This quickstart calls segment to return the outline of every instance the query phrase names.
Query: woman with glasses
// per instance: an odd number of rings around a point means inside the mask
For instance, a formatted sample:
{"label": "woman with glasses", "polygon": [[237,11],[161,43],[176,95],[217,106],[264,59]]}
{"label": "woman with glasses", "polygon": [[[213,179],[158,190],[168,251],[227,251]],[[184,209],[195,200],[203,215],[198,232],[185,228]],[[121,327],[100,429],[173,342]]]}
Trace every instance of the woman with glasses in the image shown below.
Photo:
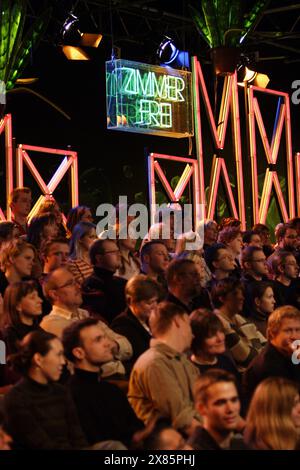
{"label": "woman with glasses", "polygon": [[67,264],[68,268],[72,273],[76,281],[81,285],[93,272],[93,267],[92,267],[89,255],[89,250],[94,241],[97,239],[95,225],[89,222],[80,222],[74,227],[70,243],[70,259]]}

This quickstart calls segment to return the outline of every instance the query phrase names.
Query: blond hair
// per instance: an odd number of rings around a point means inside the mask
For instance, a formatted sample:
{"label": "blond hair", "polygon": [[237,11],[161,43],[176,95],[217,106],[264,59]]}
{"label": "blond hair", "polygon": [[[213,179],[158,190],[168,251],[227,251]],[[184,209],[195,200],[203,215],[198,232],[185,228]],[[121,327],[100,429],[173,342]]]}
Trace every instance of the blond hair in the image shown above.
{"label": "blond hair", "polygon": [[21,239],[15,239],[2,245],[0,256],[0,266],[1,270],[5,272],[12,263],[13,259],[23,253],[27,249],[31,249],[33,252],[36,259],[37,253],[35,247],[29,243],[24,240],[20,238]]}
{"label": "blond hair", "polygon": [[248,411],[244,436],[246,444],[253,449],[264,450],[294,450],[297,444],[297,431],[292,419],[291,413],[295,402],[295,397],[299,394],[296,384],[284,378],[278,377],[270,377],[259,384],[255,391]]}
{"label": "blond hair", "polygon": [[300,321],[300,311],[295,307],[289,305],[285,305],[275,309],[271,314],[268,319],[267,328],[267,338],[270,342],[279,332],[284,319],[292,319]]}

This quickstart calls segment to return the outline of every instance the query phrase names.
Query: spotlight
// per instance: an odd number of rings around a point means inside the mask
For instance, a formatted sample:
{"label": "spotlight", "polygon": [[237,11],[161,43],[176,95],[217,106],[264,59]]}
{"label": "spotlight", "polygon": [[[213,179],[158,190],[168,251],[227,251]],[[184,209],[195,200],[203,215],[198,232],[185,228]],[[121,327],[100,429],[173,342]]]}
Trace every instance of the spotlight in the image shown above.
{"label": "spotlight", "polygon": [[89,55],[78,46],[88,47],[92,47],[97,48],[101,42],[102,36],[101,34],[84,33],[80,31],[79,26],[79,18],[72,13],[70,13],[67,18],[63,24],[61,32],[61,36],[63,45],[63,51],[66,56],[69,60],[90,60]]}
{"label": "spotlight", "polygon": [[159,45],[157,51],[157,55],[160,61],[164,65],[171,65],[171,63],[173,67],[182,67],[189,68],[189,57],[188,52],[179,50],[176,45],[173,39],[167,36],[165,36],[163,40]]}
{"label": "spotlight", "polygon": [[256,71],[250,69],[246,66],[240,65],[240,67],[238,67],[238,84],[242,86],[246,83],[263,88],[266,88],[270,80],[268,76],[268,75],[260,73]]}

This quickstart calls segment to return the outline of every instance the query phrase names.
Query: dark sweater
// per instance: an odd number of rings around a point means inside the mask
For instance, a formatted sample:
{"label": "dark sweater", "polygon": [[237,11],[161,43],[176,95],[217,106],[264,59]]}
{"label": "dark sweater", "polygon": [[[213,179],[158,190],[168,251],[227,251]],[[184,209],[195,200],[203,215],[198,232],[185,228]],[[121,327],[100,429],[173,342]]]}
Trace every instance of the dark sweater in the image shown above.
{"label": "dark sweater", "polygon": [[109,324],[116,316],[126,309],[125,292],[125,286],[127,281],[125,279],[115,276],[113,272],[105,269],[94,267],[94,273],[86,279],[82,286],[83,302],[83,308],[87,309],[92,315],[98,316]]}
{"label": "dark sweater", "polygon": [[151,335],[142,324],[138,319],[131,311],[132,310],[128,309],[126,311],[116,317],[111,324],[111,328],[118,333],[124,336],[128,339],[132,346],[133,351],[133,355],[129,361],[124,362],[124,365],[128,374],[130,373],[133,366],[139,356],[143,353],[150,347],[150,343]]}
{"label": "dark sweater", "polygon": [[291,356],[285,356],[281,353],[269,342],[262,351],[251,363],[245,373],[243,378],[245,391],[249,401],[257,385],[265,379],[269,377],[282,377],[296,382],[299,387],[300,383],[300,364],[297,365],[292,363]]}
{"label": "dark sweater", "polygon": [[89,444],[93,444],[99,441],[108,440],[118,440],[128,445],[134,433],[143,427],[141,421],[137,418],[128,402],[126,395],[115,385],[101,379],[98,373],[91,372],[75,368],[75,374],[70,378],[69,387],[75,403],[82,428],[88,440]]}
{"label": "dark sweater", "polygon": [[70,450],[83,448],[87,446],[87,442],[80,427],[76,410],[72,399],[66,388],[56,383],[41,384],[27,377],[23,379],[8,392],[4,399],[4,404],[5,426],[8,433],[12,436],[14,443],[14,447],[18,449],[65,449]]}

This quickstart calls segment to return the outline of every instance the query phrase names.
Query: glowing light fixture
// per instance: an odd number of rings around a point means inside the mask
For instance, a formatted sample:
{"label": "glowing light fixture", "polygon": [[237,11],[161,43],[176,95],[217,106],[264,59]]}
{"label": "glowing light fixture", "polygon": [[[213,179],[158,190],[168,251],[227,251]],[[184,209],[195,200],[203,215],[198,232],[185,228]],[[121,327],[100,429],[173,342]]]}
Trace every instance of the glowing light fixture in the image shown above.
{"label": "glowing light fixture", "polygon": [[157,55],[162,65],[169,65],[175,67],[182,67],[189,68],[189,57],[188,52],[178,49],[173,39],[165,35],[163,41],[159,45],[157,51]]}
{"label": "glowing light fixture", "polygon": [[266,88],[270,80],[268,76],[268,75],[260,73],[256,71],[250,69],[246,66],[240,66],[238,69],[238,84],[244,86],[245,82],[246,83],[262,88]]}
{"label": "glowing light fixture", "polygon": [[70,13],[62,26],[61,35],[62,40],[63,44],[62,48],[64,53],[69,60],[90,60],[89,55],[78,46],[97,48],[102,40],[102,34],[86,33],[80,32],[79,25],[79,18],[72,13]]}

